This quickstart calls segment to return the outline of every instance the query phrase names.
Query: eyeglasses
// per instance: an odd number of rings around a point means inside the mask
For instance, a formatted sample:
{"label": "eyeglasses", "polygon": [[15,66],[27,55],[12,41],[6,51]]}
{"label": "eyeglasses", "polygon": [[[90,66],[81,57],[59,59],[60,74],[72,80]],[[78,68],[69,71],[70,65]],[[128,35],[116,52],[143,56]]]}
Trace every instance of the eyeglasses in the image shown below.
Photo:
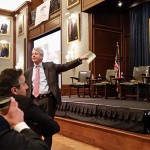
{"label": "eyeglasses", "polygon": [[25,86],[27,85],[25,81],[19,81],[19,83],[18,84],[14,84],[13,86],[18,88],[19,87],[22,85]]}

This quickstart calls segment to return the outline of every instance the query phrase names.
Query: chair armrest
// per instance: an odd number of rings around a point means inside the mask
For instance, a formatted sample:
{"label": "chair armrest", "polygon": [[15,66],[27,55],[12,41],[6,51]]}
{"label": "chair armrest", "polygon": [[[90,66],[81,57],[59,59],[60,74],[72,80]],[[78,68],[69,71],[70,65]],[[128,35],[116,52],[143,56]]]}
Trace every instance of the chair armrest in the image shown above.
{"label": "chair armrest", "polygon": [[113,80],[112,79],[116,77],[114,76],[109,76],[110,78],[110,83],[113,84]]}
{"label": "chair armrest", "polygon": [[131,75],[122,75],[125,81],[135,80],[135,78]]}
{"label": "chair armrest", "polygon": [[90,77],[86,77],[86,84],[89,84],[90,86],[90,82],[91,78]]}
{"label": "chair armrest", "polygon": [[77,77],[69,77],[72,79],[79,80],[79,78]]}
{"label": "chair armrest", "polygon": [[79,78],[77,77],[70,77],[72,80],[72,83],[75,83],[73,81],[75,80],[79,81]]}

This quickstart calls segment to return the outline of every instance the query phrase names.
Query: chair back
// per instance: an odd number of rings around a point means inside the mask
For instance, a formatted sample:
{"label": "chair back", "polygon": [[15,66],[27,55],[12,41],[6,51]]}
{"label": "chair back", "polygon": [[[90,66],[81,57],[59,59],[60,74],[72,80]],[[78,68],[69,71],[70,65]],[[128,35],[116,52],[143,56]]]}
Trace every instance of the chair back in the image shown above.
{"label": "chair back", "polygon": [[115,77],[115,75],[118,71],[114,69],[107,69],[106,72],[106,77],[105,75],[106,80],[112,83],[112,84],[116,84],[114,83],[116,82],[111,80],[111,76]]}
{"label": "chair back", "polygon": [[90,84],[91,72],[92,71],[79,71],[78,78],[79,78],[79,82]]}
{"label": "chair back", "polygon": [[136,81],[141,82],[142,82],[142,74],[146,74],[146,70],[147,66],[140,66],[138,67],[134,67],[133,72],[133,76]]}

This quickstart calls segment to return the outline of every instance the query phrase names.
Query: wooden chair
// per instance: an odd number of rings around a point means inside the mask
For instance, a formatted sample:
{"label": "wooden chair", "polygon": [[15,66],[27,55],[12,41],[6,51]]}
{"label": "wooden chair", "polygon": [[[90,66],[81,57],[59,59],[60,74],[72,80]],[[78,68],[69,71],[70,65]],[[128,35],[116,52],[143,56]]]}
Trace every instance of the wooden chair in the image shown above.
{"label": "wooden chair", "polygon": [[94,92],[94,97],[97,97],[99,94],[99,92],[102,97],[104,96],[106,100],[108,97],[113,97],[117,96],[117,92],[116,90],[117,86],[115,82],[115,81],[112,80],[113,77],[114,79],[116,72],[117,74],[117,71],[113,69],[107,69],[106,71],[106,75],[105,77],[101,77],[101,79],[97,80],[97,82],[93,84]]}
{"label": "wooden chair", "polygon": [[72,88],[76,88],[77,90],[77,94],[79,98],[81,93],[82,93],[84,98],[86,96],[84,95],[89,95],[91,98],[90,88],[91,84],[90,86],[91,71],[79,71],[78,76],[79,77],[70,77],[72,80],[72,84],[69,85],[69,97],[71,97],[72,93]]}
{"label": "wooden chair", "polygon": [[[130,79],[125,82],[120,83],[120,99],[127,98],[137,98],[135,99],[139,101],[141,96],[142,97],[146,97],[147,87],[148,87],[147,84],[142,77],[142,74],[143,76],[146,72],[146,67],[148,66],[140,66],[138,67],[134,67],[133,70],[133,75],[134,76],[130,77]],[[126,78],[126,76],[123,77]]]}

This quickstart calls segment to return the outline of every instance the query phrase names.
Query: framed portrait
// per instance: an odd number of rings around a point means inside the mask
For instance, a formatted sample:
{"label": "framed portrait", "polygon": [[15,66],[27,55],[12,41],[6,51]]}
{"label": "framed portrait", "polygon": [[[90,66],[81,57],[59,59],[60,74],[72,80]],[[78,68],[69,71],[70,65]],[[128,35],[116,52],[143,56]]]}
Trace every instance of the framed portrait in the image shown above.
{"label": "framed portrait", "polygon": [[7,18],[0,17],[0,35],[5,35],[10,36],[10,19],[5,19]]}
{"label": "framed portrait", "polygon": [[18,36],[22,35],[24,32],[24,16],[22,15],[20,15],[18,21]]}
{"label": "framed portrait", "polygon": [[0,42],[0,59],[10,59],[10,43],[8,42]]}
{"label": "framed portrait", "polygon": [[76,40],[79,40],[80,38],[79,34],[80,35],[79,20],[79,14],[77,13],[73,14],[67,19],[67,43],[72,42]]}
{"label": "framed portrait", "polygon": [[60,10],[60,0],[51,0],[50,3],[50,15]]}
{"label": "framed portrait", "polygon": [[67,0],[67,9],[69,9],[79,4],[80,2],[80,0]]}
{"label": "framed portrait", "polygon": [[36,9],[32,11],[31,12],[31,25],[35,24],[36,14]]}

